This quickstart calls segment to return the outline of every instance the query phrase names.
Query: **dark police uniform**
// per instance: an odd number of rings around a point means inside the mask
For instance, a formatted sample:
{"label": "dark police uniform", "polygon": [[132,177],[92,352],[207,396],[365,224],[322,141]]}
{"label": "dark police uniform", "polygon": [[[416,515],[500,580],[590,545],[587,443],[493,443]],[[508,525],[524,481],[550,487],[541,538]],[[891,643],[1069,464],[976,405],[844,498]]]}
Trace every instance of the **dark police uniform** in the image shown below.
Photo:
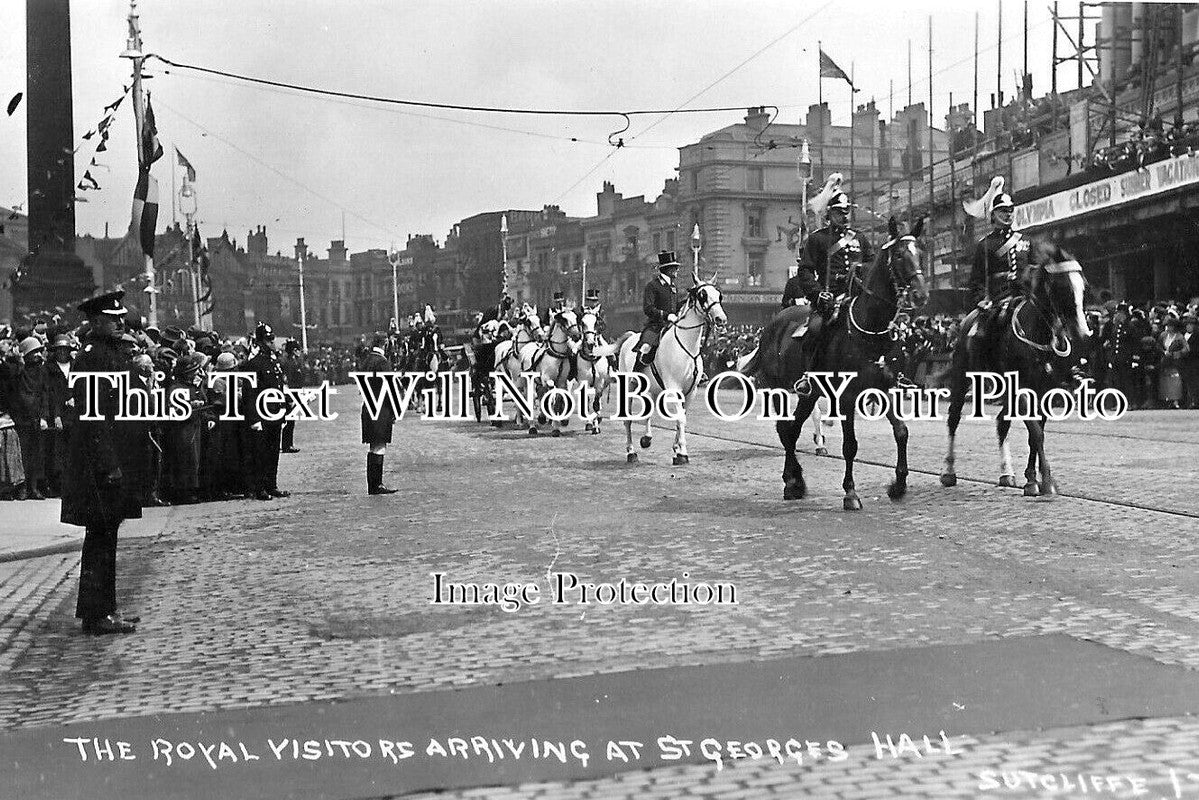
{"label": "dark police uniform", "polygon": [[834,296],[850,294],[850,275],[855,274],[860,278],[863,265],[874,258],[874,252],[869,242],[862,234],[847,227],[837,228],[830,225],[813,232],[806,242],[797,275],[788,282],[796,296],[802,296],[807,298],[816,306],[819,294],[827,289]]}
{"label": "dark police uniform", "polygon": [[975,248],[970,284],[973,302],[977,304],[987,297],[997,302],[1015,294],[1029,266],[1030,239],[1008,227],[997,227],[979,241]]}
{"label": "dark police uniform", "polygon": [[[264,389],[282,389],[287,383],[277,354],[264,344],[260,344],[258,351],[241,369],[246,372],[254,373],[256,377],[256,387],[246,386],[243,396],[243,412],[250,428],[250,434],[253,467],[250,482],[256,498],[262,500],[272,497],[284,497],[290,493],[278,489],[278,468],[283,422],[265,420],[259,417],[256,408],[256,400]],[[271,336],[271,328],[260,324],[254,338],[261,342],[263,336]],[[261,430],[254,430],[252,426],[261,422]]]}
{"label": "dark police uniform", "polygon": [[[69,428],[60,521],[65,524],[85,527],[76,617],[82,619],[85,633],[131,633],[135,628],[117,618],[116,591],[116,556],[118,529],[122,520],[142,517],[140,498],[129,476],[137,474],[138,452],[133,438],[125,435],[126,423],[116,422],[117,389],[100,380],[97,412],[103,418],[96,420],[80,419]],[[91,333],[86,338],[72,368],[74,374],[105,372],[130,372],[130,362],[115,339]],[[123,292],[114,292],[91,299],[80,305],[79,310],[90,315],[124,316]],[[71,389],[75,407],[82,416],[87,409],[87,389],[84,380],[78,380]]]}

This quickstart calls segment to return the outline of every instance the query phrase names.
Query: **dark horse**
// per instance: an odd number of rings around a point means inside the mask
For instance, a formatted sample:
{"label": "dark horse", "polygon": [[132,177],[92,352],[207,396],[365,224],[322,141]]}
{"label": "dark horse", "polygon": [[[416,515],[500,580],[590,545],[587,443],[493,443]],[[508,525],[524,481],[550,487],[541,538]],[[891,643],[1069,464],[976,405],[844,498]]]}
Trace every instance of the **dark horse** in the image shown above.
{"label": "dark horse", "polygon": [[[1057,245],[1039,240],[1033,242],[1031,264],[1026,277],[1027,293],[1015,301],[1009,317],[993,338],[994,346],[985,349],[964,330],[955,348],[947,377],[951,393],[948,420],[948,446],[941,482],[946,487],[956,485],[955,460],[955,440],[971,372],[1015,373],[1021,388],[1031,389],[1041,400],[1050,390],[1061,388],[1066,368],[1073,362],[1091,334],[1084,316],[1085,283],[1080,264]],[[1044,452],[1044,434],[1047,418],[1043,413],[1039,419],[1026,419],[1030,452],[1025,474],[1024,494],[1028,496],[1057,495],[1057,486]],[[1005,400],[996,418],[996,428],[1001,458],[999,486],[1016,487],[1007,441],[1014,409],[1009,407]],[[1039,462],[1041,481],[1036,481]]]}
{"label": "dark horse", "polygon": [[[431,373],[438,373],[441,369],[443,354],[440,337],[436,329],[427,327],[419,329],[412,334],[409,343],[408,363],[404,367],[404,371]],[[442,406],[442,399],[439,380],[430,380],[424,375],[416,379],[416,388],[413,394],[413,404],[419,404],[425,390],[431,388],[436,392],[436,407],[439,412]],[[426,413],[432,413],[430,409],[426,409]]]}
{"label": "dark horse", "polygon": [[[898,312],[900,294],[905,291],[917,307],[929,297],[920,268],[922,219],[910,234],[901,235],[895,217],[889,220],[889,238],[871,267],[851,279],[851,299],[842,308],[838,317],[824,327],[813,344],[809,371],[857,373],[847,385],[838,404],[843,417],[844,510],[857,510],[863,506],[855,490],[853,467],[858,450],[854,414],[858,395],[870,387],[886,391],[894,386],[894,379],[879,366],[880,359],[892,349],[891,326]],[[760,349],[759,356],[765,383],[772,388],[790,389],[803,376],[802,341],[790,337],[789,331],[795,329],[796,307],[782,311],[764,328],[760,348],[772,349],[769,343],[773,342],[778,356]],[[802,499],[807,491],[802,468],[796,457],[796,442],[821,393],[814,391],[799,396],[793,419],[776,422],[776,431],[785,450],[784,477],[784,499]],[[894,500],[906,494],[908,426],[890,410],[887,415],[897,444],[896,476],[887,493]]]}

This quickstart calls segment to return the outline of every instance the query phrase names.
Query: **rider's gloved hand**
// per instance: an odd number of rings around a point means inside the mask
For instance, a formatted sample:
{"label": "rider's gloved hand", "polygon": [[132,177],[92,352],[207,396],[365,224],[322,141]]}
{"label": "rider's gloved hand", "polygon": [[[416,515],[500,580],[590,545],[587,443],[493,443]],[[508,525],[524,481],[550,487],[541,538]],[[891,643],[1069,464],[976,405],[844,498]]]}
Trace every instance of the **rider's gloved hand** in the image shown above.
{"label": "rider's gloved hand", "polygon": [[993,307],[993,301],[987,298],[984,298],[978,302],[977,307],[982,310],[987,310]]}
{"label": "rider's gloved hand", "polygon": [[673,323],[677,321],[677,316],[674,314],[668,314],[665,320],[669,323]]}

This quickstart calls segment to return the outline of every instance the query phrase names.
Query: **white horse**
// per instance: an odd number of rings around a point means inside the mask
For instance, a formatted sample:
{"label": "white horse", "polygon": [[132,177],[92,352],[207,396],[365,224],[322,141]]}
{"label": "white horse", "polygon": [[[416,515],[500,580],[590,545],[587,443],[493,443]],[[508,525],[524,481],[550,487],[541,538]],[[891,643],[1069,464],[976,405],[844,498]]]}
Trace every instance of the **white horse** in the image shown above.
{"label": "white horse", "polygon": [[[673,445],[673,465],[689,464],[686,440],[686,407],[698,394],[703,368],[701,353],[702,342],[710,326],[726,324],[727,318],[722,307],[722,294],[711,281],[703,282],[699,278],[697,269],[693,268],[693,285],[677,315],[677,321],[666,326],[662,331],[658,348],[650,365],[634,369],[635,359],[634,347],[639,333],[632,331],[623,334],[616,344],[619,372],[637,372],[649,379],[647,392],[654,400],[666,390],[677,392],[683,399],[675,420],[676,433]],[[632,421],[625,421],[627,463],[636,463],[638,459],[632,443]],[[639,441],[643,450],[652,444],[651,414],[645,418],[645,432]]]}
{"label": "white horse", "polygon": [[[544,335],[536,307],[526,303],[515,317],[511,326],[513,332],[512,337],[497,344],[494,357],[494,371],[505,373],[515,386],[521,387],[522,382],[521,373],[527,370]],[[516,413],[517,426],[531,422],[520,415],[519,408]],[[501,426],[503,422],[498,422],[497,427]]]}
{"label": "white horse", "polygon": [[610,364],[608,356],[599,354],[611,350],[598,331],[600,307],[584,308],[579,315],[579,325],[582,337],[578,357],[577,384],[590,387],[594,394],[593,408],[589,409],[594,416],[587,423],[585,429],[594,434],[600,434],[601,414],[601,396],[610,386]]}
{"label": "white horse", "polygon": [[[535,345],[527,362],[522,364],[522,371],[534,373],[537,384],[536,398],[539,405],[543,396],[551,389],[568,389],[571,357],[579,351],[579,327],[576,313],[572,310],[564,310],[552,314],[543,344]],[[551,435],[557,437],[561,435],[561,429],[566,423],[560,420],[551,420]],[[535,422],[529,419],[528,433],[535,436],[539,431]],[[531,351],[527,345],[521,348],[522,357]]]}

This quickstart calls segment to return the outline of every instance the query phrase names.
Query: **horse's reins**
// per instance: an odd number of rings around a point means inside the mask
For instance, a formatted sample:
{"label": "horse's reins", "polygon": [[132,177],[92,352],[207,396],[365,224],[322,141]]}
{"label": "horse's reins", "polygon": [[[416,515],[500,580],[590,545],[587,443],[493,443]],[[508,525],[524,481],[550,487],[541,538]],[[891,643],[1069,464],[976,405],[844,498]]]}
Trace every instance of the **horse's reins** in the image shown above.
{"label": "horse's reins", "polygon": [[[895,317],[886,328],[880,331],[869,331],[856,322],[853,313],[854,302],[857,296],[864,294],[884,303],[892,302],[873,291],[865,284],[863,277],[855,270],[851,276],[851,284],[856,284],[860,290],[860,294],[851,299],[847,309],[847,316],[850,323],[857,331],[866,336],[881,336],[889,334],[894,329]],[[883,245],[880,251],[887,253],[887,261],[886,265],[889,279],[896,298],[895,302],[898,315],[898,297],[901,289],[900,282],[895,274],[894,259],[889,249],[895,244],[908,240],[915,241],[915,237],[909,234],[892,240]]]}
{"label": "horse's reins", "polygon": [[[1036,300],[1035,296],[1031,295],[1022,299],[1019,305],[1012,312],[1012,331],[1018,340],[1040,352],[1046,352],[1050,351],[1062,358],[1068,358],[1072,351],[1072,346],[1069,336],[1063,337],[1065,341],[1064,349],[1059,350],[1057,346],[1058,337],[1053,334],[1053,314],[1045,311]],[[1041,344],[1032,340],[1019,322],[1019,309],[1026,303],[1030,304],[1040,317],[1049,326],[1051,341],[1047,344]],[[1039,267],[1048,274],[1065,274],[1083,271],[1077,261],[1070,260],[1065,262],[1044,264]]]}
{"label": "horse's reins", "polygon": [[[688,299],[683,309],[694,306],[704,315],[701,322],[695,325],[683,326],[677,322],[670,324],[670,330],[682,350],[688,355],[693,365],[694,375],[691,381],[691,385],[684,395],[690,394],[698,380],[700,372],[699,363],[702,359],[702,353],[711,327],[710,311],[720,301],[714,300],[706,306],[701,305],[697,302],[699,286],[695,286],[688,293]],[[688,350],[678,334],[678,330],[692,330],[703,327],[700,345],[696,353],[692,353]],[[661,387],[666,388],[655,364],[651,363],[651,371]]]}

